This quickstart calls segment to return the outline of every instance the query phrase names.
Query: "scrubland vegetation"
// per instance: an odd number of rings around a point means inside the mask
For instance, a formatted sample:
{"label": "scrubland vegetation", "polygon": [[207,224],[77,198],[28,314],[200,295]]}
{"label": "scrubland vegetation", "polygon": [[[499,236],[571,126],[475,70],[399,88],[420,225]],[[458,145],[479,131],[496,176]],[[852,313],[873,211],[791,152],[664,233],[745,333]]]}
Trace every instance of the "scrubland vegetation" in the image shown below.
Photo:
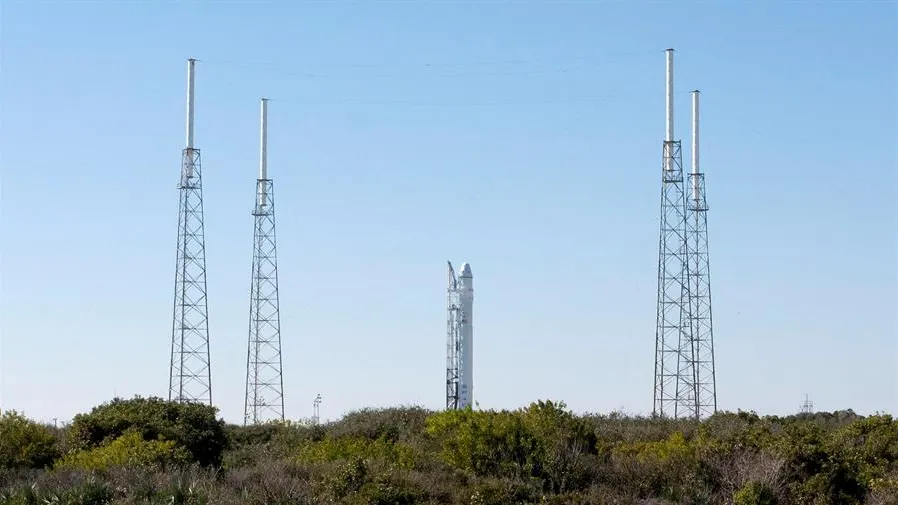
{"label": "scrubland vegetation", "polygon": [[518,504],[579,504],[898,505],[898,422],[887,415],[862,417],[848,411],[765,418],[751,413],[720,413],[701,423],[610,415],[574,415],[561,403],[539,402],[517,411],[466,411],[432,412],[417,408],[354,411],[337,422],[318,427],[284,422],[249,427],[226,425],[211,406],[180,405],[153,398],[127,400],[116,399],[77,417],[64,429],[38,424],[11,410],[0,415],[0,504],[436,504],[495,505]]}

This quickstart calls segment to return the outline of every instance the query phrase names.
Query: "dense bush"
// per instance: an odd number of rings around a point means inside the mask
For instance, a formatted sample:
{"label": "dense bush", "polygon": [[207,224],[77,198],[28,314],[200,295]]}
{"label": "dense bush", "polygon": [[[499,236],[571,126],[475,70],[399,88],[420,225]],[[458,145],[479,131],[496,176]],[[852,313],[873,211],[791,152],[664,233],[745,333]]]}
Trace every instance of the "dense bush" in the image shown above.
{"label": "dense bush", "polygon": [[331,461],[347,461],[357,458],[364,460],[376,460],[385,462],[398,468],[410,469],[415,466],[416,453],[406,444],[391,442],[384,438],[373,440],[357,437],[351,437],[333,438],[329,437],[320,441],[311,441],[298,449],[297,460],[304,463],[311,463]]}
{"label": "dense bush", "polygon": [[174,466],[184,465],[190,462],[191,457],[185,448],[177,445],[173,440],[144,440],[140,432],[134,431],[129,431],[111,442],[96,448],[70,453],[56,464],[56,468],[71,468],[89,470],[106,470],[117,467],[151,467],[163,469]]}
{"label": "dense bush", "polygon": [[42,468],[52,465],[54,459],[58,456],[57,441],[49,428],[28,419],[12,409],[0,415],[0,468]]}
{"label": "dense bush", "polygon": [[[0,470],[0,504],[288,504],[411,504],[670,505],[674,504],[753,505],[898,505],[898,422],[887,415],[863,417],[849,411],[785,417],[761,416],[751,412],[720,413],[702,422],[611,415],[573,415],[562,403],[538,402],[514,411],[460,411],[431,412],[418,408],[367,409],[348,414],[343,420],[318,427],[281,421],[257,426],[224,426],[211,408],[138,398],[130,401],[116,400],[76,419],[69,429],[58,433],[12,413],[0,421],[15,437],[1,437],[4,470]],[[66,440],[72,450],[62,455],[59,440]],[[18,440],[15,450],[8,440]]]}
{"label": "dense bush", "polygon": [[537,479],[541,481],[547,491],[561,492],[585,487],[590,480],[589,467],[590,457],[596,454],[597,437],[584,422],[564,410],[564,404],[556,405],[551,402],[538,402],[519,412],[488,412],[468,410],[449,411],[435,414],[428,419],[426,431],[429,435],[442,441],[442,456],[447,463],[457,469],[467,471],[479,476]]}
{"label": "dense bush", "polygon": [[204,466],[217,466],[221,464],[223,451],[227,446],[227,439],[224,428],[224,421],[216,419],[217,409],[201,404],[168,402],[158,398],[137,398],[130,400],[114,399],[113,401],[94,408],[90,413],[76,416],[70,428],[70,442],[75,449],[86,450],[99,447],[116,439],[130,431],[138,432],[145,441],[164,440],[173,441],[188,452],[192,461]]}

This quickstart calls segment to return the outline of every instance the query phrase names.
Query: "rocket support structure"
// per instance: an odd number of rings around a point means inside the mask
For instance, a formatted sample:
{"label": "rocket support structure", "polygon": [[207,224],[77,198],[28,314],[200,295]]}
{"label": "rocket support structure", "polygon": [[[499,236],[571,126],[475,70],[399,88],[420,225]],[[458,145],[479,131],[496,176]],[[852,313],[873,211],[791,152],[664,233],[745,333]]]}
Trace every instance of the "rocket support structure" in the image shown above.
{"label": "rocket support structure", "polygon": [[473,406],[473,275],[470,265],[465,263],[457,275],[450,261],[448,265],[447,344],[446,409],[463,409]]}

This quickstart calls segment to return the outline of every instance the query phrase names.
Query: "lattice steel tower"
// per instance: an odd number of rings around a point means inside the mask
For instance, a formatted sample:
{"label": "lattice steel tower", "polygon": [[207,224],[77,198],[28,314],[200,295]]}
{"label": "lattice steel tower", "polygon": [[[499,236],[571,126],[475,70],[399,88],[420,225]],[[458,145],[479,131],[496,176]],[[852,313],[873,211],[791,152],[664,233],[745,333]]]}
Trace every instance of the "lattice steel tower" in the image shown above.
{"label": "lattice steel tower", "polygon": [[244,424],[255,424],[267,421],[284,419],[284,407],[278,285],[273,182],[267,175],[267,99],[262,98],[261,103],[260,140],[260,165],[256,188],[255,206],[252,213],[254,217],[254,239],[250,299],[250,308]]}
{"label": "lattice steel tower", "polygon": [[691,328],[692,318],[689,284],[689,246],[687,238],[681,144],[680,140],[674,140],[673,125],[673,49],[666,49],[666,135],[663,143],[660,228],[656,328],[654,394],[653,414],[665,417],[697,417],[696,398],[696,370]]}
{"label": "lattice steel tower", "polygon": [[447,328],[447,372],[446,376],[447,394],[447,409],[464,409],[470,407],[473,403],[473,275],[469,263],[463,263],[460,273],[456,274],[450,262],[448,266],[449,273]]}
{"label": "lattice steel tower", "polygon": [[169,400],[181,402],[198,402],[212,404],[209,345],[203,206],[202,173],[200,150],[194,147],[194,80],[195,59],[188,59],[188,68],[186,147],[183,151],[180,184],[178,239],[175,284],[170,372]]}
{"label": "lattice steel tower", "polygon": [[459,408],[459,392],[460,372],[459,368],[460,348],[461,343],[459,337],[460,303],[457,277],[451,263],[447,261],[448,265],[447,306],[447,357],[446,380],[446,409],[451,410]]}
{"label": "lattice steel tower", "polygon": [[699,167],[699,90],[692,90],[692,125],[691,170],[690,177],[691,195],[687,202],[687,210],[688,236],[690,244],[690,260],[689,265],[692,320],[693,341],[695,361],[696,390],[698,415],[702,417],[713,415],[717,409],[715,366],[713,336],[707,218],[707,207],[704,176]]}

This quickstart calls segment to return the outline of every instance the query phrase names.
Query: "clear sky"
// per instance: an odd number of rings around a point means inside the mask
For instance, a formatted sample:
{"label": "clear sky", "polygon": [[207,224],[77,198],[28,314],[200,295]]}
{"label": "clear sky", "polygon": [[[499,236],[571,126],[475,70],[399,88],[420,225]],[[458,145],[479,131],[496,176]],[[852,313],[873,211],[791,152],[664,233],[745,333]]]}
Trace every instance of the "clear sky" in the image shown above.
{"label": "clear sky", "polygon": [[115,396],[167,395],[180,155],[184,140],[186,58],[197,57],[196,142],[203,154],[213,397],[227,421],[242,421],[259,97],[269,96],[269,173],[275,180],[285,385],[288,418],[309,417],[315,395],[322,393],[321,418],[335,418],[354,408],[406,404],[442,408],[444,402],[446,261],[472,263],[475,280],[475,398],[482,408],[516,408],[538,399],[564,400],[574,411],[650,413],[652,404],[661,143],[664,133],[664,48],[675,47],[676,133],[689,146],[689,89],[702,89],[702,166],[707,175],[713,299],[720,409],[786,414],[797,411],[807,392],[818,410],[898,411],[898,3],[882,1],[834,2],[425,2],[361,2],[220,2],[6,1],[0,12],[0,142],[2,166],[2,409],[16,408],[37,419],[67,419]]}

